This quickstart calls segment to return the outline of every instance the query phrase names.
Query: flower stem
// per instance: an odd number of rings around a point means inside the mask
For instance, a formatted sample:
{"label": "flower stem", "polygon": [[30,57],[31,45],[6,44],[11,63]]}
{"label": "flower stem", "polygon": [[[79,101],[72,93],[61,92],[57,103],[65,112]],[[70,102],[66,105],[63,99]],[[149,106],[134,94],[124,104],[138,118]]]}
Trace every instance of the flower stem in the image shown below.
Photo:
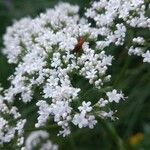
{"label": "flower stem", "polygon": [[118,150],[126,150],[126,149],[122,140],[117,133],[113,125],[109,122],[105,121],[101,119],[100,121],[102,126],[105,130],[111,139],[114,141],[118,148]]}

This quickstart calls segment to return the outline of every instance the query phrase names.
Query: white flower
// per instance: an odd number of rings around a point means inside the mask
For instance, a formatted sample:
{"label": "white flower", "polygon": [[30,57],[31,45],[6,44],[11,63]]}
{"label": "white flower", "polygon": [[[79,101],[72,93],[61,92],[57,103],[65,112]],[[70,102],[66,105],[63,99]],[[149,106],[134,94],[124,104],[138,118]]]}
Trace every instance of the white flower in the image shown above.
{"label": "white flower", "polygon": [[137,38],[133,38],[133,42],[138,44],[143,45],[145,41],[143,37],[135,37]]}
{"label": "white flower", "polygon": [[113,117],[114,113],[111,109],[109,112],[104,111],[100,111],[99,114],[100,117],[104,119],[105,117],[105,119],[110,118],[113,120],[115,119],[114,115]]}
{"label": "white flower", "polygon": [[113,91],[109,92],[106,93],[106,94],[108,98],[109,103],[110,102],[114,102],[113,101],[117,103],[119,103],[120,100],[125,98],[124,97],[124,96],[122,92],[118,93],[117,90],[114,89]]}
{"label": "white flower", "polygon": [[36,119],[38,119],[38,123],[35,124],[35,127],[39,127],[44,125],[46,122],[49,116],[52,111],[52,108],[44,101],[42,100],[36,103],[36,104],[39,108],[38,115],[39,113],[39,117]]}
{"label": "white flower", "polygon": [[60,54],[61,53],[54,53],[53,56],[51,66],[55,68],[56,68],[61,65]]}
{"label": "white flower", "polygon": [[72,121],[74,125],[78,125],[79,128],[81,128],[89,126],[89,128],[92,128],[90,129],[94,128],[94,126],[97,122],[97,120],[95,120],[95,116],[94,115],[90,115],[86,114],[87,113],[83,111],[80,113],[75,114],[75,116],[74,116]]}
{"label": "white flower", "polygon": [[75,114],[75,116],[74,116],[72,121],[76,126],[77,124],[79,128],[82,128],[87,126],[88,124],[88,119],[84,117],[86,117],[86,116],[85,112],[81,112],[80,114]]}
{"label": "white flower", "polygon": [[97,122],[97,120],[95,120],[95,116],[94,115],[90,115],[89,117],[88,115],[88,125],[90,129],[93,129]]}
{"label": "white flower", "polygon": [[61,101],[57,101],[56,104],[51,104],[52,110],[52,112],[51,112],[54,116],[54,120],[57,121],[61,120],[61,116],[62,118],[66,118],[71,112],[71,107],[70,107],[68,102]]}
{"label": "white flower", "polygon": [[150,53],[149,49],[146,53],[142,54],[143,59],[144,57],[143,62],[147,62],[150,63]]}
{"label": "white flower", "polygon": [[15,129],[17,130],[19,135],[23,133],[23,129],[25,125],[26,121],[26,119],[22,120],[22,119],[18,121]]}
{"label": "white flower", "polygon": [[109,102],[109,101],[102,98],[100,98],[100,101],[99,99],[98,103],[100,107],[105,107]]}
{"label": "white flower", "polygon": [[4,127],[4,126],[8,123],[4,118],[0,117],[0,132]]}
{"label": "white flower", "polygon": [[62,135],[64,137],[68,136],[71,132],[70,128],[65,128],[62,130],[60,130],[58,135]]}
{"label": "white flower", "polygon": [[[48,141],[49,135],[46,131],[38,130],[40,131],[35,131],[30,133],[25,142],[25,149],[30,150],[32,150],[36,148],[36,146],[40,144],[40,150],[56,150],[58,149],[58,145],[53,144],[49,139]],[[45,143],[41,143],[44,139]]]}
{"label": "white flower", "polygon": [[141,56],[143,53],[143,49],[139,47],[135,47],[135,49],[132,45],[129,49],[128,53],[129,55],[133,54],[139,56]]}
{"label": "white flower", "polygon": [[78,107],[78,108],[80,111],[80,112],[84,111],[82,112],[91,112],[92,108],[91,106],[91,102],[89,101],[87,102],[83,101],[82,104],[83,105]]}
{"label": "white flower", "polygon": [[97,71],[93,69],[94,70],[87,71],[86,74],[87,74],[86,78],[91,79],[97,78],[96,77],[96,75]]}

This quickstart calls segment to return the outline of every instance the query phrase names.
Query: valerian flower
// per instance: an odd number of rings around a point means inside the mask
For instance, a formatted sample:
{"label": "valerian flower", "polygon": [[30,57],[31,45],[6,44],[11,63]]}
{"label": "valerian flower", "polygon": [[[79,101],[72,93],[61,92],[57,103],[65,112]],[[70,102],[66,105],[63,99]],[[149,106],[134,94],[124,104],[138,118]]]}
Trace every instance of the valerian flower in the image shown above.
{"label": "valerian flower", "polygon": [[[150,20],[145,14],[145,7],[144,0],[102,0],[93,2],[90,8],[87,8],[84,17],[80,17],[79,12],[79,6],[66,3],[61,3],[53,9],[49,9],[44,13],[33,19],[29,17],[15,22],[12,26],[8,27],[4,39],[4,46],[3,53],[8,57],[8,62],[16,64],[15,73],[9,77],[10,87],[4,91],[0,99],[0,144],[11,142],[17,135],[17,143],[20,148],[29,150],[35,147],[39,141],[39,137],[45,140],[48,138],[48,133],[44,131],[35,131],[30,134],[28,138],[24,137],[24,126],[28,122],[28,118],[23,119],[22,115],[14,105],[17,98],[24,104],[34,102],[36,107],[38,107],[36,122],[34,122],[35,128],[37,130],[41,127],[47,127],[52,119],[54,124],[60,128],[58,135],[66,136],[72,133],[71,126],[76,126],[80,128],[87,127],[91,129],[98,123],[97,118],[105,119],[109,118],[113,120],[115,119],[114,115],[115,111],[111,110],[108,104],[113,102],[118,103],[125,98],[121,90],[114,89],[112,84],[110,89],[111,74],[109,74],[109,69],[113,63],[115,57],[109,54],[107,50],[112,46],[116,47],[125,45],[129,28],[150,28]],[[143,62],[150,62],[150,53],[148,49],[144,49],[147,39],[140,37],[132,37],[131,45],[127,47],[129,55],[133,54],[143,57]],[[84,80],[86,84],[100,93],[103,93],[93,102],[90,98],[86,99],[81,98],[85,90],[83,90],[85,85],[76,84],[76,77],[80,77],[80,80]],[[52,150],[57,149],[57,146],[53,146],[52,142],[48,140],[44,145],[42,142],[41,149],[46,149],[52,147]],[[5,114],[10,115],[14,121],[13,125],[5,118]],[[88,95],[93,94],[87,90]],[[119,19],[119,23],[115,22]]]}

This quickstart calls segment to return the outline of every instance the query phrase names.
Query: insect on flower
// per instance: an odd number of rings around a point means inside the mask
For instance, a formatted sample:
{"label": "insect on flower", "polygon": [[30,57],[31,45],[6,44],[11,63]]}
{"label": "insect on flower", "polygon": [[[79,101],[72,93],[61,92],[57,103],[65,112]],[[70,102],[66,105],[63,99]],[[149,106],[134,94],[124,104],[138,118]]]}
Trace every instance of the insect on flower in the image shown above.
{"label": "insect on flower", "polygon": [[83,51],[82,48],[83,43],[85,42],[84,37],[80,36],[79,38],[78,36],[78,42],[75,46],[74,50],[72,51],[79,53]]}

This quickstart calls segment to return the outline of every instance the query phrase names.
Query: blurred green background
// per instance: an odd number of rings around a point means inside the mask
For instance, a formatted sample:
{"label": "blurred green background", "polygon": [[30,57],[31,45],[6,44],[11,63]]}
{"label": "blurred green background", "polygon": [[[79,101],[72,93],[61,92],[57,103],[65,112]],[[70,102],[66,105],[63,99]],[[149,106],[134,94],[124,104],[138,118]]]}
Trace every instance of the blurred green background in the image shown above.
{"label": "blurred green background", "polygon": [[[114,150],[118,149],[137,150],[150,150],[150,64],[142,63],[142,59],[135,56],[128,56],[127,51],[124,47],[115,48],[111,48],[110,53],[114,55],[115,59],[111,68],[112,79],[112,83],[116,89],[122,89],[126,96],[128,96],[127,100],[122,102],[115,106],[116,109],[118,109],[117,116],[119,120],[112,122],[99,122],[93,130],[87,129],[77,130],[67,138],[55,137],[52,133],[51,137],[54,142],[60,144],[60,149],[65,150]],[[45,12],[46,8],[51,8],[61,1],[57,0],[0,0],[0,49],[2,49],[3,45],[2,37],[5,32],[7,26],[11,25],[13,22],[13,20],[17,20],[21,18],[21,17],[30,16],[34,17],[41,12]],[[6,79],[12,74],[14,70],[14,66],[7,63],[7,59],[2,54],[0,50],[0,81],[3,87],[8,87],[9,83]],[[61,0],[64,2],[68,2],[74,4],[78,4],[81,8],[81,15],[85,9],[90,4],[90,0]],[[146,38],[150,38],[150,33],[143,29],[139,29],[132,31],[134,35],[141,35]],[[119,146],[123,141],[124,148]],[[127,38],[128,42],[130,42],[130,37]],[[146,13],[150,14],[149,12]],[[146,1],[149,2],[149,0]]]}

